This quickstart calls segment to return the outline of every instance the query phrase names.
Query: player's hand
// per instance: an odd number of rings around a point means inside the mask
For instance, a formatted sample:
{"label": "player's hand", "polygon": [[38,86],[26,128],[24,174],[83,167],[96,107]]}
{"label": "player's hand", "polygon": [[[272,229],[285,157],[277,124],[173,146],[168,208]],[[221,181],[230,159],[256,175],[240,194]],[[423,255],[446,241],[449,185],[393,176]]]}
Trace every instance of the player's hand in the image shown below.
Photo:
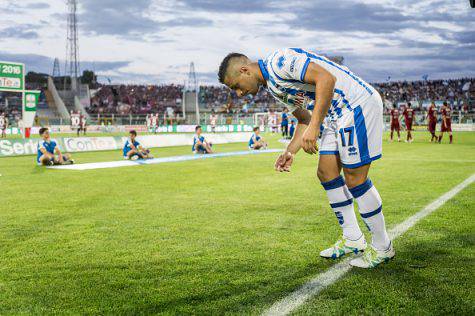
{"label": "player's hand", "polygon": [[293,154],[287,151],[284,151],[283,153],[279,155],[275,163],[275,170],[281,172],[290,172],[290,168],[293,162],[294,156]]}
{"label": "player's hand", "polygon": [[311,125],[306,128],[306,129],[303,134],[302,139],[302,147],[305,152],[309,154],[316,154],[318,150],[317,145],[317,139],[319,135],[319,129],[315,126]]}

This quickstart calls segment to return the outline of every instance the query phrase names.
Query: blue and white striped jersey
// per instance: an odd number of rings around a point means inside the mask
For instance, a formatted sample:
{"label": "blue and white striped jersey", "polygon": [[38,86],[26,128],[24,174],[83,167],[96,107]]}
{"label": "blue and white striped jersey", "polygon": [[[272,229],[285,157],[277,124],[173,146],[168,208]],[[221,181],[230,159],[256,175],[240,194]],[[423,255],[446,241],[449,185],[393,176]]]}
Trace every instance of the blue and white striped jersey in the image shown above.
{"label": "blue and white striped jersey", "polygon": [[335,120],[340,117],[345,113],[353,110],[356,106],[361,105],[373,95],[376,91],[373,87],[354,74],[346,67],[338,64],[330,60],[323,56],[312,53],[299,48],[288,48],[276,50],[264,60],[258,61],[263,76],[267,82],[267,88],[275,98],[286,105],[292,113],[298,107],[304,107],[312,111],[317,97],[315,94],[315,86],[304,82],[305,73],[310,62],[316,63],[328,71],[335,76],[336,80],[332,102],[328,115],[331,120]]}

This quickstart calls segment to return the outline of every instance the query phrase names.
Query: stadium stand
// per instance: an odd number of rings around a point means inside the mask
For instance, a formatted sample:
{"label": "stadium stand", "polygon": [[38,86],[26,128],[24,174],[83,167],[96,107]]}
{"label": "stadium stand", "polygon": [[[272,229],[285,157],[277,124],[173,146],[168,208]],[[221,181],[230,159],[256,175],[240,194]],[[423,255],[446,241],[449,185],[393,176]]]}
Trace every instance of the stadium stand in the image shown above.
{"label": "stadium stand", "polygon": [[[170,84],[164,85],[117,85],[95,84],[90,89],[90,104],[85,107],[90,117],[113,115],[117,117],[134,115],[144,117],[148,113],[158,113],[165,115],[171,111],[180,116],[182,109],[183,85]],[[397,81],[372,84],[383,96],[387,109],[395,103],[401,105],[410,101],[417,114],[425,111],[425,106],[432,101],[448,101],[455,112],[468,113],[475,113],[475,78],[461,78],[449,80]],[[264,88],[254,97],[250,96],[240,99],[232,92],[224,86],[201,85],[198,96],[201,110],[205,114],[213,111],[217,113],[238,115],[238,118],[255,113],[274,111],[279,111],[283,108]],[[63,123],[69,112],[54,88],[51,80],[45,80],[44,76],[35,76],[27,83],[29,89],[36,89],[42,91],[38,108],[38,117],[44,121],[63,118]],[[21,114],[21,100],[19,94],[4,92],[0,94],[0,112],[6,112],[11,122],[17,122]]]}
{"label": "stadium stand", "polygon": [[[130,114],[145,114],[151,112],[163,112],[168,107],[172,107],[177,111],[181,111],[182,85],[118,85],[101,85],[91,100],[91,106],[88,113]],[[415,110],[422,110],[423,103],[435,100],[442,101],[446,100],[457,110],[462,110],[465,105],[467,110],[473,111],[475,102],[475,78],[463,78],[454,80],[430,80],[424,81],[376,83],[373,84],[390,104],[396,103],[415,102]],[[255,97],[250,96],[239,100],[236,95],[224,86],[200,86],[199,97],[200,106],[205,110],[213,110],[219,113],[227,113],[232,108],[245,113],[264,112],[270,109],[282,108],[269,93],[262,89]]]}

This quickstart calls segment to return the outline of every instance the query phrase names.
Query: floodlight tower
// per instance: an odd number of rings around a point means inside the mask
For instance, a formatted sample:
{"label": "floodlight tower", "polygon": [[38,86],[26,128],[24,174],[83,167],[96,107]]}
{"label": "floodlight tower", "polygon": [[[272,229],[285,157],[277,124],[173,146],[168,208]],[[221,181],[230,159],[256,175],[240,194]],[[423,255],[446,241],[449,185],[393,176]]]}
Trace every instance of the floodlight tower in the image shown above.
{"label": "floodlight tower", "polygon": [[60,77],[60,70],[59,59],[57,58],[54,59],[53,68],[52,77],[55,78]]}
{"label": "floodlight tower", "polygon": [[[194,62],[191,62],[190,64],[188,76],[187,80],[185,81],[185,85],[184,89],[185,91],[185,95],[193,95],[194,92],[195,101],[194,99],[195,106],[196,120],[196,124],[200,124],[199,99],[199,88],[196,76]],[[186,98],[185,101],[187,101]]]}
{"label": "floodlight tower", "polygon": [[77,93],[78,75],[80,72],[79,58],[78,39],[77,16],[77,0],[67,0],[68,15],[67,16],[67,30],[66,53],[66,62],[64,71],[66,76],[70,76],[71,80],[71,90]]}

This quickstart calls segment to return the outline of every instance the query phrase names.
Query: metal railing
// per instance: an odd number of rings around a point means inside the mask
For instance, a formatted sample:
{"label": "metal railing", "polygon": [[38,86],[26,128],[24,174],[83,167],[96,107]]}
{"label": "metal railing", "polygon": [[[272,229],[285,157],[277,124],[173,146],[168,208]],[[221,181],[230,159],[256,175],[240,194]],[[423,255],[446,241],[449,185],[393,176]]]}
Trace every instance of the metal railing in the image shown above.
{"label": "metal railing", "polygon": [[[146,115],[130,114],[131,115],[97,114],[93,114],[87,121],[88,125],[146,125]],[[255,125],[255,119],[254,114],[241,114],[217,114],[216,125]],[[197,125],[196,118],[194,115],[187,115],[186,118],[181,117],[169,118],[165,116],[160,116],[159,125],[175,125],[179,124],[188,125]],[[452,116],[452,123],[457,124],[475,124],[475,113],[454,112]],[[70,125],[70,120],[59,118],[37,117],[35,124],[39,126],[62,125]],[[426,125],[427,121],[425,113],[415,115],[414,125]],[[211,115],[207,114],[201,114],[199,124],[202,125],[207,125],[211,124]],[[390,123],[390,115],[383,115],[384,123]],[[276,113],[278,118],[280,118],[280,113]],[[267,124],[267,119],[264,123]],[[439,116],[439,123],[441,119]]]}

